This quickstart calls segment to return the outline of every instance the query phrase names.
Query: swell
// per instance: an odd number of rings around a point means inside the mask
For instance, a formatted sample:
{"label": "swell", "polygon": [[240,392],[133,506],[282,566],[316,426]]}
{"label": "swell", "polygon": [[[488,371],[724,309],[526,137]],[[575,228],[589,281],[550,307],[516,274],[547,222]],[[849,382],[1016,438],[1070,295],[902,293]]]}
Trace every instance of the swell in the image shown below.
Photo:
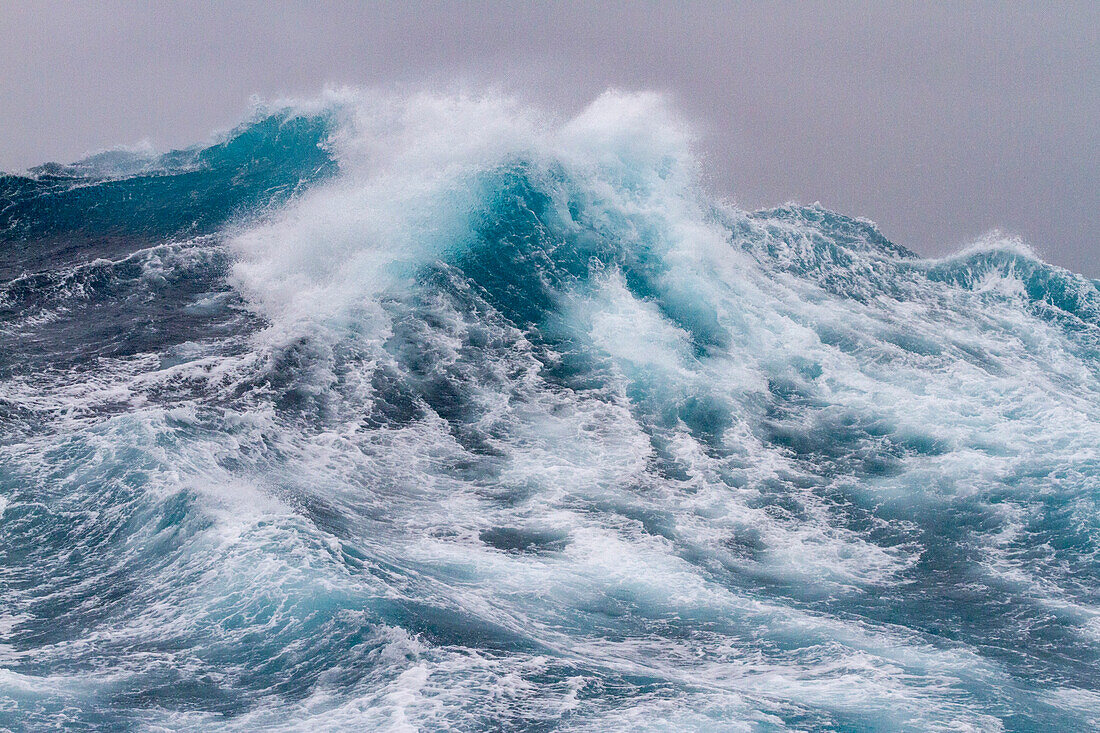
{"label": "swell", "polygon": [[94,158],[87,164],[41,166],[25,175],[0,174],[0,242],[5,254],[0,276],[7,280],[22,272],[76,263],[97,257],[117,258],[134,250],[170,239],[190,238],[214,232],[236,216],[253,216],[266,207],[279,205],[306,186],[334,173],[337,165],[324,148],[333,122],[325,115],[310,117],[283,112],[267,115],[228,134],[225,140],[215,145],[170,153],[143,162],[140,166],[105,166]]}
{"label": "swell", "polygon": [[1097,397],[1096,284],[1041,262],[1019,245],[1001,241],[937,262],[890,243],[870,222],[798,205],[747,214],[715,200],[697,185],[689,132],[659,96],[606,94],[573,120],[549,120],[504,99],[352,96],[320,115],[286,112],[265,117],[214,146],[156,159],[100,160],[20,178],[8,212],[0,319],[14,347],[0,363],[0,442],[3,716],[13,724],[181,728],[778,729],[1086,728],[1097,720]]}

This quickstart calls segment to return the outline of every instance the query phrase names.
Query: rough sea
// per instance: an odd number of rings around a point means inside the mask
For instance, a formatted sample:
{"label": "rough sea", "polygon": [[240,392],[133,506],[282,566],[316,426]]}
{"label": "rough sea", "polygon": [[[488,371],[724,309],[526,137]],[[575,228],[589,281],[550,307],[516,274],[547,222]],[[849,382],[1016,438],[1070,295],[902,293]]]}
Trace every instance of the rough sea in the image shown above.
{"label": "rough sea", "polygon": [[661,96],[609,92],[569,119],[496,96],[336,92],[311,102],[258,107],[246,123],[203,144],[165,154],[124,148],[0,177],[0,730],[900,731],[1086,731],[1100,729],[1100,283],[1045,263],[1022,242],[993,235],[945,259],[926,259],[886,239],[873,223],[812,205],[746,212],[710,193],[691,130]]}

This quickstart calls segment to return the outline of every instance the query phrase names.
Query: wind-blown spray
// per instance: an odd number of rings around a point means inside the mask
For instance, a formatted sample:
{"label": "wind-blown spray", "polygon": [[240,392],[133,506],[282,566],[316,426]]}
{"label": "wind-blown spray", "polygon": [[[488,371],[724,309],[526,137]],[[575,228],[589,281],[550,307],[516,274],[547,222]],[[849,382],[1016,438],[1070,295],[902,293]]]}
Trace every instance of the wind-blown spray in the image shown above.
{"label": "wind-blown spray", "polygon": [[314,729],[1080,730],[1100,725],[1100,512],[1100,296],[1095,283],[1040,261],[1024,244],[993,238],[950,258],[927,261],[886,240],[871,223],[812,206],[743,213],[701,188],[689,130],[660,96],[608,93],[565,121],[498,97],[342,93],[313,104],[265,110],[215,144],[166,155],[120,151],[0,180],[0,723],[15,727]]}

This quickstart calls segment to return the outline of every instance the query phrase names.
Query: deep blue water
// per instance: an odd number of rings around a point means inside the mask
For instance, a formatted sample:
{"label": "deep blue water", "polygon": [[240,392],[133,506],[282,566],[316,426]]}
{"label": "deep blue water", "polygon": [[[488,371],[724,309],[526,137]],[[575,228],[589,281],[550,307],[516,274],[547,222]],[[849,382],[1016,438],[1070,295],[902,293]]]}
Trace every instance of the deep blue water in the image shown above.
{"label": "deep blue water", "polygon": [[0,179],[0,729],[137,729],[1080,731],[1100,728],[1100,293],[1095,282],[1043,262],[1021,242],[990,238],[946,259],[924,259],[889,241],[869,222],[810,205],[746,213],[706,193],[685,127],[657,96],[606,94],[574,119],[554,120],[497,98],[377,98],[362,94],[259,113],[217,142],[160,156],[119,150]]}

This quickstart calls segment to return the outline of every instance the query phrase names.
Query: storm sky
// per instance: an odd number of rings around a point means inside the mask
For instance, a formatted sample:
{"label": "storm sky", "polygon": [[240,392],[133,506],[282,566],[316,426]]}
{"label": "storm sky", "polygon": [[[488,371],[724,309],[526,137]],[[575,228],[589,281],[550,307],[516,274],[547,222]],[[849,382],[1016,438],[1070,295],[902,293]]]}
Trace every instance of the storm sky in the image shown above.
{"label": "storm sky", "polygon": [[1096,278],[1100,272],[1100,2],[911,4],[606,2],[578,3],[106,2],[65,4],[7,0],[0,4],[0,169],[16,170],[49,160],[72,161],[86,152],[147,139],[161,149],[189,145],[239,121],[249,110],[249,97],[314,96],[326,85],[490,85],[568,114],[608,87],[666,90],[699,129],[710,186],[747,209],[796,200],[874,219],[889,238],[927,255],[951,252],[993,228],[1020,235],[1049,260]]}

